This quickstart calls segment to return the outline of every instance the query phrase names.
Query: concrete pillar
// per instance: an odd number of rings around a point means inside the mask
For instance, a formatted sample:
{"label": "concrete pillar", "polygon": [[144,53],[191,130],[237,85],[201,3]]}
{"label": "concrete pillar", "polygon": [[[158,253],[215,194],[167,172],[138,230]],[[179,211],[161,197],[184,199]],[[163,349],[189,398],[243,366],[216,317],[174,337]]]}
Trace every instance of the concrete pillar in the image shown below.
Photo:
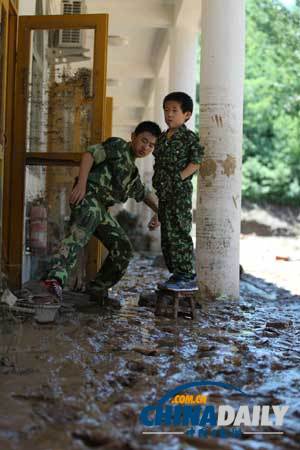
{"label": "concrete pillar", "polygon": [[200,169],[198,188],[197,215],[197,270],[201,297],[213,299],[222,296],[235,299],[239,298],[239,250],[240,228],[242,149],[243,97],[245,26],[245,0],[202,0],[202,25],[200,95],[200,133],[202,143],[205,147],[205,157]]}
{"label": "concrete pillar", "polygon": [[[144,244],[141,240],[142,250],[148,250],[155,251],[159,247],[160,243],[159,234],[148,231],[148,224],[153,214],[154,214],[149,207],[142,202],[136,203],[135,201],[135,211],[131,210],[130,211],[138,215],[138,228],[137,232],[144,236]],[[152,180],[154,159],[152,155],[148,155],[147,157],[136,161],[138,166],[142,181],[148,188],[152,189]]]}
{"label": "concrete pillar", "polygon": [[[170,52],[169,91],[183,91],[190,95],[195,103],[196,87],[196,62],[197,40],[197,32],[183,27],[175,27],[170,30]],[[194,129],[195,121],[195,115],[193,114],[191,118],[187,123],[188,128]]]}
{"label": "concrete pillar", "polygon": [[163,100],[164,98],[169,92],[168,86],[166,78],[158,78],[155,80],[154,105],[154,121],[158,123],[162,130],[166,129],[166,125],[164,117],[163,104]]}
{"label": "concrete pillar", "polygon": [[[152,166],[151,161],[152,155],[150,155],[145,158],[137,159],[136,164],[139,170],[140,176],[143,183],[147,186],[151,185],[152,173]],[[143,234],[147,234],[148,230],[147,229],[147,225],[149,221],[149,209],[143,202],[135,203],[134,207],[131,212],[138,215],[138,223],[140,230]],[[142,120],[149,120],[154,121],[154,111],[152,105],[145,110]]]}

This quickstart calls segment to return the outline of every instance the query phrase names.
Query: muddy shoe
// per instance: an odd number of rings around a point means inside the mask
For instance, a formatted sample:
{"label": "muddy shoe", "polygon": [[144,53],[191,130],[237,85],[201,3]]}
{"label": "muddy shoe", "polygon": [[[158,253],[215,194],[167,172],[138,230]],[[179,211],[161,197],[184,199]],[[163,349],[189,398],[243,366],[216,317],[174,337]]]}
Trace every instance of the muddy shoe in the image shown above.
{"label": "muddy shoe", "polygon": [[158,286],[159,289],[165,289],[177,291],[194,291],[198,290],[197,282],[196,279],[194,280],[183,280],[173,281],[167,280],[167,281],[163,283],[159,283]]}
{"label": "muddy shoe", "polygon": [[242,265],[240,263],[239,268],[239,272],[240,280],[244,274],[245,273]]}
{"label": "muddy shoe", "polygon": [[63,298],[62,297],[62,287],[58,280],[54,279],[48,279],[43,281],[44,285],[49,293],[50,294],[53,296],[57,303],[58,302],[62,302]]}
{"label": "muddy shoe", "polygon": [[119,294],[113,294],[115,295],[108,296],[107,300],[106,298],[105,306],[109,306],[115,308],[120,308],[124,306],[125,304],[125,299],[123,295]]}
{"label": "muddy shoe", "polygon": [[92,289],[88,289],[86,292],[90,297],[90,301],[103,305],[104,305],[104,303],[108,298],[108,290],[98,291]]}
{"label": "muddy shoe", "polygon": [[125,300],[123,296],[119,294],[108,294],[108,290],[99,291],[93,290],[92,289],[87,291],[87,292],[90,296],[90,301],[96,302],[98,305],[106,307],[120,308],[125,305]]}

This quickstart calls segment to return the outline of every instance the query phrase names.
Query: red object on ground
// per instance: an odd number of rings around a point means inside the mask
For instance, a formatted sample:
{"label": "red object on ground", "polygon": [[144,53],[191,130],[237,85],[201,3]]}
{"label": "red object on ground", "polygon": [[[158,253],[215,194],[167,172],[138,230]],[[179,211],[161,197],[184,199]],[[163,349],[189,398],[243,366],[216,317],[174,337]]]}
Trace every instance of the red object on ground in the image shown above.
{"label": "red object on ground", "polygon": [[34,254],[42,254],[46,253],[47,249],[47,211],[45,206],[40,205],[38,206],[32,206],[30,212],[30,245],[31,249]]}

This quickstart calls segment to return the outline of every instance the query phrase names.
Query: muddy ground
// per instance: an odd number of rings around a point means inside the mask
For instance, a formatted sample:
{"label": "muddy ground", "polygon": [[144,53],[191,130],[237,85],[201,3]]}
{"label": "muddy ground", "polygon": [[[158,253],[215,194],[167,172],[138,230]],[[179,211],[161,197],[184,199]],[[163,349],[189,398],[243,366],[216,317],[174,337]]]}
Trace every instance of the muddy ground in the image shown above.
{"label": "muddy ground", "polygon": [[[177,320],[155,317],[152,305],[138,306],[139,297],[147,285],[148,290],[154,289],[157,281],[167,274],[162,268],[153,267],[153,257],[136,257],[132,263],[127,275],[114,291],[115,295],[123,294],[126,301],[121,309],[105,309],[87,301],[82,294],[65,294],[65,305],[54,324],[40,325],[32,319],[16,318],[6,314],[0,321],[0,449],[43,450],[80,449],[97,448],[106,450],[131,449],[167,450],[192,449],[299,449],[300,433],[300,313],[299,290],[296,282],[289,277],[297,262],[280,262],[273,259],[273,252],[279,251],[275,241],[259,241],[254,251],[253,236],[242,239],[242,263],[247,271],[251,270],[255,277],[246,274],[241,284],[241,298],[239,302],[220,301],[203,304],[195,321],[190,320],[186,308]],[[261,405],[289,405],[282,427],[243,427],[243,432],[259,434],[244,434],[238,439],[191,438],[184,434],[150,435],[142,434],[147,428],[139,423],[139,415],[144,406],[151,404],[177,385],[197,380],[222,381],[233,385],[254,396],[254,403]],[[208,386],[201,393],[207,394],[210,404],[229,404],[235,407],[245,403],[244,399],[229,391]],[[275,266],[265,268],[262,259],[264,244],[271,252],[267,257]],[[278,288],[266,281],[275,282],[283,271],[281,285],[296,292]],[[171,427],[155,427],[156,431],[172,431]],[[289,250],[285,240],[279,250]],[[294,239],[293,250],[299,244]],[[261,431],[272,433],[284,434],[261,434]],[[246,248],[252,256],[247,257]]]}

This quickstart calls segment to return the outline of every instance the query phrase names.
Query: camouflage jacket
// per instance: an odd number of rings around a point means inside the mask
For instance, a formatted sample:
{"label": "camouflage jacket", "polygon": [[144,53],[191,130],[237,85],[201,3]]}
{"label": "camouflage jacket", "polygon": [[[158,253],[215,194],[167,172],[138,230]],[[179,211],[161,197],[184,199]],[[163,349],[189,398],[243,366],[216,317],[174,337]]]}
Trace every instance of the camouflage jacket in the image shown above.
{"label": "camouflage jacket", "polygon": [[134,198],[138,202],[143,200],[147,194],[147,190],[141,181],[138,169],[135,164],[135,157],[132,149],[131,144],[120,138],[108,138],[105,142],[89,146],[86,151],[90,153],[94,159],[94,163],[88,177],[88,186],[96,191],[96,195],[98,199],[108,206],[118,203],[123,203],[130,197]]}
{"label": "camouflage jacket", "polygon": [[203,155],[204,149],[199,142],[199,137],[193,132],[182,125],[173,135],[169,140],[167,136],[167,131],[162,133],[157,142],[154,152],[155,161],[154,168],[153,185],[160,200],[168,197],[173,194],[177,195],[181,192],[187,194],[192,192],[192,175],[184,180],[181,179],[180,173],[190,162],[197,164],[201,163]]}

